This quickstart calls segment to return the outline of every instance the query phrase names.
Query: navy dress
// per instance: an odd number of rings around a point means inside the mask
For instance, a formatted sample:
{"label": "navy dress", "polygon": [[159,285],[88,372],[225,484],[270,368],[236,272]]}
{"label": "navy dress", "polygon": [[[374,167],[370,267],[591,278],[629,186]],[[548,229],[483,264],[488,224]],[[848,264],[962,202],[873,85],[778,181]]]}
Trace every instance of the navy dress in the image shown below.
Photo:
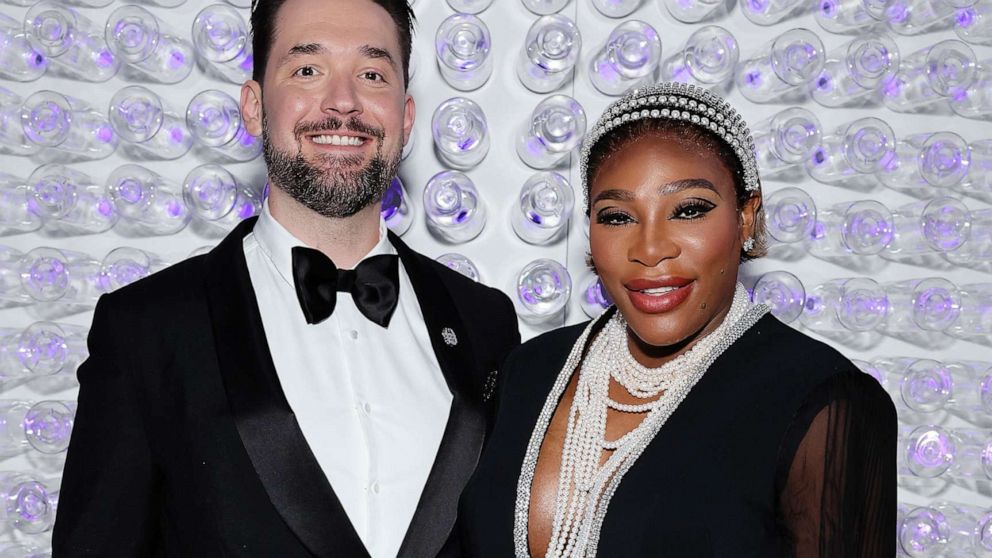
{"label": "navy dress", "polygon": [[[879,385],[831,347],[809,338],[767,314],[721,355],[683,401],[623,479],[610,504],[601,531],[598,556],[612,558],[635,557],[687,558],[692,557],[891,557],[895,555],[897,422],[893,403]],[[514,507],[522,462],[538,416],[570,350],[587,324],[553,330],[513,350],[500,373],[499,410],[477,470],[461,498],[457,540],[464,557],[513,557]],[[532,549],[536,558],[546,549]]]}

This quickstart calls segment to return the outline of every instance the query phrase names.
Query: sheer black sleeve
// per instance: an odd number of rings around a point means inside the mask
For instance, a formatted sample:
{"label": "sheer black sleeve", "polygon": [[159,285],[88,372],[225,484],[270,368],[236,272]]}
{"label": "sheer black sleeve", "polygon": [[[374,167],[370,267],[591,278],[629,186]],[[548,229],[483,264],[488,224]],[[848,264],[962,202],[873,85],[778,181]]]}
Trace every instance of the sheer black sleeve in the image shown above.
{"label": "sheer black sleeve", "polygon": [[897,418],[892,401],[873,378],[853,369],[833,376],[813,391],[796,414],[783,441],[778,464],[779,521],[787,536],[793,555],[799,558],[831,558],[835,557],[890,558],[895,555]]}

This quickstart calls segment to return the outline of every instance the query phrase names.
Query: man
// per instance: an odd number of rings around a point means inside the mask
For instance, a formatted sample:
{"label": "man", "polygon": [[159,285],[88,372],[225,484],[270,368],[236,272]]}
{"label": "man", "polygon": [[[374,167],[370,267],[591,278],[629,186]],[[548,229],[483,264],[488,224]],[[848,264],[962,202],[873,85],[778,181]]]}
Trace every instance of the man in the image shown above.
{"label": "man", "polygon": [[382,193],[394,173],[414,120],[414,102],[406,92],[412,15],[404,0],[259,0],[252,15],[255,74],[242,88],[241,111],[250,132],[263,137],[271,192],[260,218],[242,223],[210,254],[190,260],[100,299],[90,334],[90,357],[79,370],[79,407],[64,474],[53,544],[55,556],[100,555],[127,556],[436,556],[452,530],[459,494],[475,466],[486,430],[497,363],[520,340],[511,304],[503,294],[473,282],[415,252],[386,230],[379,212]]}

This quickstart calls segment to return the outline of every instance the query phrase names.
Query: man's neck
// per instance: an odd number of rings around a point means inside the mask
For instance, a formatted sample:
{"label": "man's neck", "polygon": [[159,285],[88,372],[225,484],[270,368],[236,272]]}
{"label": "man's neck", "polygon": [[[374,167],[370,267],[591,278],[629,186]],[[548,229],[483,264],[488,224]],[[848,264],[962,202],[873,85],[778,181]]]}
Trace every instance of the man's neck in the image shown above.
{"label": "man's neck", "polygon": [[352,269],[380,240],[380,208],[374,203],[352,216],[343,218],[333,218],[325,217],[304,206],[276,187],[271,187],[268,201],[269,209],[274,219],[299,240],[325,254],[340,268]]}

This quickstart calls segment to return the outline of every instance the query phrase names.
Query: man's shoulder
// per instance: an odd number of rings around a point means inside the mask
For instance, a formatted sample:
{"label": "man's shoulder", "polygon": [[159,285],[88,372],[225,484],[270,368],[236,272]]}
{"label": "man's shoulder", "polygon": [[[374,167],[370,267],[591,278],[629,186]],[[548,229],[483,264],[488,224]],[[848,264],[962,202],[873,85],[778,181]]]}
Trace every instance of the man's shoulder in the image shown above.
{"label": "man's shoulder", "polygon": [[421,253],[411,250],[422,266],[426,267],[436,274],[443,283],[446,289],[454,299],[456,303],[466,303],[476,306],[480,311],[488,308],[513,308],[506,294],[500,290],[476,281]]}
{"label": "man's shoulder", "polygon": [[130,309],[155,307],[174,308],[176,303],[198,297],[202,293],[206,276],[206,255],[199,255],[184,260],[123,287],[105,296],[108,302],[118,305],[124,305]]}

